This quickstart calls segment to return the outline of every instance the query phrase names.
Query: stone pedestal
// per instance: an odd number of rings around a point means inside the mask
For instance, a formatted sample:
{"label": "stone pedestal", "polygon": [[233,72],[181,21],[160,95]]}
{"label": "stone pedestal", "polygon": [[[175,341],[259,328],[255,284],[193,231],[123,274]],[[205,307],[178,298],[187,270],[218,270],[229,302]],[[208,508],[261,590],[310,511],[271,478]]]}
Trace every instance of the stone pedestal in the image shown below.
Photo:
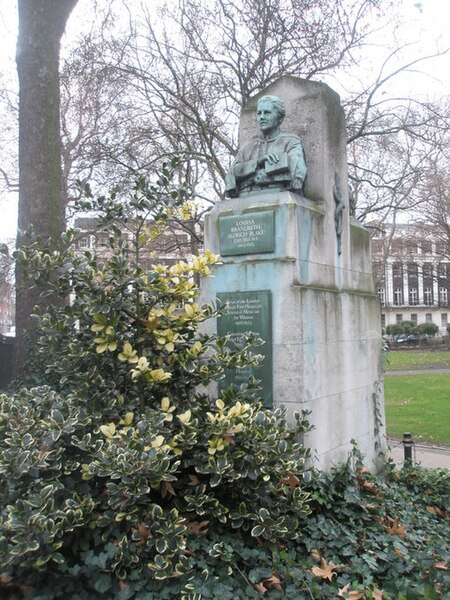
{"label": "stone pedestal", "polygon": [[[267,191],[256,195],[225,200],[216,205],[205,222],[205,247],[221,256],[221,263],[214,271],[214,277],[202,281],[202,296],[205,301],[214,301],[217,297],[235,301],[231,311],[239,321],[226,321],[226,326],[242,331],[248,324],[255,323],[266,343],[259,352],[266,354],[263,393],[266,404],[285,405],[289,416],[302,409],[310,410],[314,429],[304,442],[313,449],[315,465],[325,469],[346,459],[351,448],[351,440],[355,440],[369,467],[376,468],[375,430],[380,427],[378,414],[384,419],[380,394],[381,364],[380,310],[373,283],[368,232],[348,215],[348,202],[345,149],[342,145],[344,123],[337,96],[325,86],[300,81],[302,95],[297,95],[297,113],[305,114],[301,98],[309,98],[307,104],[320,125],[308,133],[313,136],[316,150],[310,154],[312,143],[305,131],[302,137],[306,151],[309,187],[313,192],[313,199],[286,192]],[[336,171],[341,185],[340,193],[346,205],[341,225],[342,231],[339,242],[335,225],[335,200],[332,189],[336,185]],[[263,92],[285,98],[283,79],[277,89],[277,84]],[[266,302],[264,317],[265,325],[257,321],[260,304]],[[298,92],[299,80],[288,79]],[[315,108],[311,98],[315,94]]]}

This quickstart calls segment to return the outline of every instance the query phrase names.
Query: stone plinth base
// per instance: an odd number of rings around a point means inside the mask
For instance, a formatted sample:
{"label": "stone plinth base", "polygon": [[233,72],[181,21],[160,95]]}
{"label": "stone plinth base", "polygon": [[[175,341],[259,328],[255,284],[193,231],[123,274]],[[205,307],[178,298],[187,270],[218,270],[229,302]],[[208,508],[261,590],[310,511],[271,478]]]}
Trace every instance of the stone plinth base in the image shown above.
{"label": "stone plinth base", "polygon": [[[281,192],[223,201],[217,205],[207,219],[205,233],[205,245],[214,253],[221,254],[221,249],[227,248],[212,276],[202,282],[202,300],[214,301],[219,294],[234,292],[271,292],[271,348],[272,372],[271,393],[274,405],[285,405],[289,416],[302,409],[310,410],[314,430],[307,436],[306,443],[313,451],[315,466],[325,469],[346,459],[351,448],[351,440],[355,440],[369,467],[376,468],[375,430],[380,428],[375,401],[384,420],[380,393],[381,363],[381,344],[379,303],[374,293],[371,269],[368,233],[355,222],[350,223],[345,253],[337,256],[335,240],[324,232],[324,210],[322,205],[287,192]],[[228,227],[225,240],[223,223],[232,215],[236,217],[243,215],[252,224],[254,237],[260,226],[261,234],[256,247],[265,251],[257,253],[233,254],[233,244],[240,233],[241,220],[236,219],[235,227]],[[273,212],[273,227],[268,234],[263,231],[267,218]],[[263,237],[273,235],[273,245]],[[262,211],[265,218],[260,220],[257,213]],[[384,440],[382,426],[380,433]]]}

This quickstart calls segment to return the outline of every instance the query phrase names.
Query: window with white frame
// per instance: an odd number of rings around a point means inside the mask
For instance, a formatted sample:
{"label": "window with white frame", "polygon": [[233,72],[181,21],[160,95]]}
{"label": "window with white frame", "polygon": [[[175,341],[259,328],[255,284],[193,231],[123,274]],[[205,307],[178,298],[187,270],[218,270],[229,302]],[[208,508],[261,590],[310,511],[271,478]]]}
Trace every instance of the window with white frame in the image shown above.
{"label": "window with white frame", "polygon": [[417,288],[410,288],[409,291],[409,305],[414,306],[418,304],[418,293]]}
{"label": "window with white frame", "polygon": [[433,303],[433,291],[431,287],[428,287],[424,289],[424,304],[427,306],[431,306]]}
{"label": "window with white frame", "polygon": [[448,273],[448,263],[439,263],[438,268],[438,276],[441,278],[446,278]]}
{"label": "window with white frame", "polygon": [[385,288],[383,287],[379,287],[377,290],[378,297],[381,304],[382,305],[384,306],[385,305],[386,295]]}
{"label": "window with white frame", "polygon": [[79,239],[78,246],[81,249],[86,249],[90,247],[90,240],[89,236],[83,236],[83,237]]}
{"label": "window with white frame", "polygon": [[444,306],[447,306],[448,302],[448,292],[447,288],[443,287],[440,287],[439,290],[439,303]]}
{"label": "window with white frame", "polygon": [[403,292],[401,288],[395,288],[394,293],[394,305],[396,305],[398,306],[403,304]]}
{"label": "window with white frame", "polygon": [[441,326],[442,328],[446,328],[448,324],[448,313],[441,313]]}

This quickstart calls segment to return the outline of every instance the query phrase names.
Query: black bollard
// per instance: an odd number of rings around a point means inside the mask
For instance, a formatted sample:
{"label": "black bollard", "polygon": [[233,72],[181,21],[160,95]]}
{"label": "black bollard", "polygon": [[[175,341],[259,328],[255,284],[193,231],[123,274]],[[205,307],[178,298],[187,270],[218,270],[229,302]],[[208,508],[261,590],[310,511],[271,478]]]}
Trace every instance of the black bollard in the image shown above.
{"label": "black bollard", "polygon": [[411,434],[412,433],[406,432],[403,435],[404,456],[404,460],[405,466],[407,466],[411,467],[412,465],[412,450],[414,442],[413,442]]}

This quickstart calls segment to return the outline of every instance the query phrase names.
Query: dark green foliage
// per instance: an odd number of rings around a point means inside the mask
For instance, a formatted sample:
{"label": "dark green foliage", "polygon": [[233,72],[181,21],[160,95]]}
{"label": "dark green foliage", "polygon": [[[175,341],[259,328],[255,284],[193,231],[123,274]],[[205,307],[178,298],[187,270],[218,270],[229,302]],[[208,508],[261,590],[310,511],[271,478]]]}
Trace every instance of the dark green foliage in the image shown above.
{"label": "dark green foliage", "polygon": [[[402,335],[409,336],[433,336],[437,334],[440,328],[434,323],[422,323],[418,325],[411,321],[401,321],[401,322],[386,326],[386,333],[396,338]],[[416,337],[415,341],[420,341]]]}
{"label": "dark green foliage", "polygon": [[[205,387],[221,377],[227,367],[243,368],[259,360],[252,350],[258,342],[250,333],[231,351],[225,338],[203,334],[199,325],[218,312],[215,307],[197,305],[195,275],[207,275],[216,258],[209,254],[169,266],[155,265],[148,272],[142,269],[138,253],[164,225],[164,215],[184,200],[184,193],[169,193],[170,170],[164,170],[158,188],[138,179],[132,199],[122,204],[114,197],[84,200],[85,208],[102,210],[103,227],[110,227],[110,256],[103,266],[91,253],[77,254],[69,247],[77,232],[65,233],[66,250],[51,253],[35,244],[15,255],[37,284],[63,297],[71,293],[72,303],[38,316],[41,354],[40,387],[20,389],[0,399],[0,561],[14,582],[31,586],[39,598],[45,584],[65,595],[79,593],[83,596],[117,593],[122,581],[142,581],[158,592],[161,581],[190,574],[196,561],[187,550],[190,538],[203,534],[208,527],[241,536],[252,548],[258,539],[275,540],[298,536],[299,519],[308,512],[307,495],[298,484],[293,490],[286,482],[294,474],[301,475],[308,452],[300,442],[309,422],[299,415],[295,426],[287,426],[283,410],[263,410],[255,383],[225,390],[218,399]],[[170,207],[162,204],[162,196],[171,198]],[[148,216],[157,220],[149,229]]]}
{"label": "dark green foliage", "polygon": [[[243,367],[256,361],[253,335],[244,336],[238,349],[231,351],[226,340],[201,333],[200,324],[218,311],[215,307],[199,307],[193,275],[207,275],[214,256],[197,257],[169,268],[158,266],[144,273],[136,256],[153,231],[146,230],[146,215],[156,214],[158,228],[164,221],[159,194],[140,179],[130,204],[116,206],[116,198],[98,199],[110,229],[111,258],[102,267],[91,254],[49,253],[34,247],[16,257],[29,266],[35,281],[47,287],[57,281],[58,294],[73,293],[73,303],[40,316],[41,372],[29,372],[40,385],[0,397],[0,596],[13,600],[25,597],[35,600],[123,600],[288,598],[294,600],[344,598],[351,591],[376,599],[443,598],[449,582],[448,472],[413,470],[397,473],[389,468],[382,482],[362,469],[357,453],[330,474],[305,471],[308,454],[301,441],[309,426],[304,414],[288,427],[283,410],[262,409],[256,384],[226,390],[218,399],[211,386],[229,366]],[[118,223],[133,225],[134,237],[126,239]],[[67,244],[77,234],[68,231]],[[170,195],[177,204],[184,196]],[[88,198],[86,208],[92,209],[94,201]]]}
{"label": "dark green foliage", "polygon": [[417,333],[426,335],[433,336],[437,334],[439,330],[439,327],[434,323],[423,323],[417,326]]}

